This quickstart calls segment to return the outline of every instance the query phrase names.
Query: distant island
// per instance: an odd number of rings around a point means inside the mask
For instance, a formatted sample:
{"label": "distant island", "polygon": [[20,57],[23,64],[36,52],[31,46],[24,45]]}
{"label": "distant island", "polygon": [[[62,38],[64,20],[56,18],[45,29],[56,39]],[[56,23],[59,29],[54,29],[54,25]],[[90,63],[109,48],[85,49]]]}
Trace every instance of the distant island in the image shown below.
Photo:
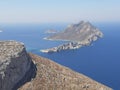
{"label": "distant island", "polygon": [[1,29],[0,32],[3,32]]}
{"label": "distant island", "polygon": [[82,46],[86,46],[90,45],[93,41],[95,41],[99,38],[103,37],[103,33],[97,28],[94,26],[89,22],[81,21],[80,23],[76,24],[68,25],[68,27],[64,30],[63,31],[50,36],[44,39],[51,40],[56,40],[71,41],[69,42],[59,46],[48,49],[42,50],[40,51],[46,53],[58,52],[64,50],[72,49],[76,49],[82,47]]}
{"label": "distant island", "polygon": [[48,30],[44,33],[57,33],[57,31],[52,29]]}

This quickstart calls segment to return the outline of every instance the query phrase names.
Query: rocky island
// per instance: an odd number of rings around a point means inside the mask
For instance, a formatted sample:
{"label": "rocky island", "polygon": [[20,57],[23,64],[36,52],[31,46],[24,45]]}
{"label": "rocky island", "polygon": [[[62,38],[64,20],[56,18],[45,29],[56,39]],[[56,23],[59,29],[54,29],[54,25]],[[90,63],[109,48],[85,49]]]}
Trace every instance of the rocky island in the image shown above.
{"label": "rocky island", "polygon": [[27,52],[25,47],[23,43],[15,41],[0,41],[0,90],[112,90],[112,89],[104,85],[99,83],[84,75],[71,70],[71,69],[68,68],[58,64],[50,60]]}
{"label": "rocky island", "polygon": [[3,32],[1,29],[0,32]]}
{"label": "rocky island", "polygon": [[69,25],[66,29],[61,32],[55,34],[44,39],[51,40],[58,40],[69,41],[69,43],[66,43],[62,45],[55,47],[49,49],[41,50],[41,52],[49,53],[54,52],[58,52],[62,50],[75,49],[79,48],[83,46],[89,45],[94,41],[95,41],[99,38],[103,37],[103,33],[97,28],[94,26],[89,22],[87,22],[81,21],[80,23],[76,24]]}
{"label": "rocky island", "polygon": [[44,33],[52,34],[50,33],[57,33],[57,31],[52,29],[48,30]]}

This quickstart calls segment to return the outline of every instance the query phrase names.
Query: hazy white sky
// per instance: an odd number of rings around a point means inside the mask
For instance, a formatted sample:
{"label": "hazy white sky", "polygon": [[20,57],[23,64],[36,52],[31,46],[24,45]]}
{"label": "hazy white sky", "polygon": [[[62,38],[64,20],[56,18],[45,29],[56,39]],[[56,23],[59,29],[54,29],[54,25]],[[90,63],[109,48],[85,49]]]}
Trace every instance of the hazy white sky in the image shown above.
{"label": "hazy white sky", "polygon": [[56,22],[77,22],[81,20],[85,20],[97,22],[105,21],[107,22],[118,21],[116,22],[120,21],[120,0],[0,0],[0,23],[35,23]]}

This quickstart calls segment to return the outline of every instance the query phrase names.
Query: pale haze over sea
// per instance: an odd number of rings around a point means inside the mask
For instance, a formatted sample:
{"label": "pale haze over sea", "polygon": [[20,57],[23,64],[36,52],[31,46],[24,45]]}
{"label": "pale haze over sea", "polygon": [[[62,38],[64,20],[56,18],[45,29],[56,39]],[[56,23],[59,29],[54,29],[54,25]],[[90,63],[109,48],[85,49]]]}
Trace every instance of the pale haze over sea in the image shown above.
{"label": "pale haze over sea", "polygon": [[95,22],[119,22],[120,20],[120,0],[0,0],[0,23],[36,23],[61,22],[78,22],[81,20],[85,20]]}

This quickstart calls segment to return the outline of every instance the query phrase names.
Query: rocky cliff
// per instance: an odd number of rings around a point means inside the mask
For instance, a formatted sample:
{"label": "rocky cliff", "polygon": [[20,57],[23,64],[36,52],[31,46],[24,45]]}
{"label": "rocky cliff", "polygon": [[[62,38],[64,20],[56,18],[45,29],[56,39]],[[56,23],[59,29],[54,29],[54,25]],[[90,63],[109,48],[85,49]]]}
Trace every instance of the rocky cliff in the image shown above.
{"label": "rocky cliff", "polygon": [[34,63],[33,65],[32,60],[29,56],[26,51],[23,43],[21,43],[14,41],[0,41],[0,90],[14,90],[27,81],[32,78],[35,70],[34,69]]}
{"label": "rocky cliff", "polygon": [[95,81],[83,75],[73,71],[66,67],[60,65],[52,61],[41,57],[30,53],[29,55],[26,51],[23,43],[21,43],[14,41],[1,41],[0,44],[0,90],[40,90],[110,90],[112,89]]}

